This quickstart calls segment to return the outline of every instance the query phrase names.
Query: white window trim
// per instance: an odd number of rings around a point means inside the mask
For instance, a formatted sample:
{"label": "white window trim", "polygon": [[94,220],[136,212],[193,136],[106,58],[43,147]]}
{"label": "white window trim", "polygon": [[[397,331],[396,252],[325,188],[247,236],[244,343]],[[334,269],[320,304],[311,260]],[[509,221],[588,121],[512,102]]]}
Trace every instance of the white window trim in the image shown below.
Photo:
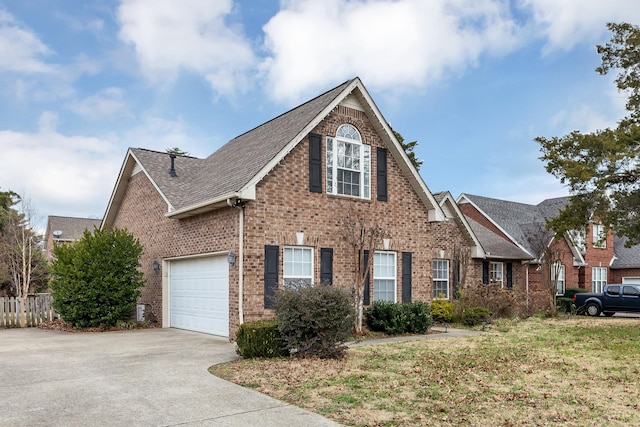
{"label": "white window trim", "polygon": [[[448,259],[432,259],[433,281],[433,299],[441,299],[449,300],[450,296],[449,297],[450,279],[450,263]],[[435,273],[436,269],[434,264],[437,262],[442,262],[446,263],[446,269],[445,271],[446,275],[445,279],[435,277]],[[446,288],[445,297],[441,298],[438,296],[441,292],[440,291],[437,296],[435,293],[436,291],[436,282],[442,282],[446,283]]]}
{"label": "white window trim", "polygon": [[[491,261],[489,265],[489,284],[498,283],[499,283],[501,288],[505,287],[504,286],[504,263],[502,262],[497,262]],[[492,281],[492,273],[493,271],[497,271],[499,270],[494,270],[494,266],[498,266],[501,268],[499,269],[500,275],[500,280],[498,281]]]}
{"label": "white window trim", "polygon": [[[343,126],[351,126],[357,133],[359,140],[342,137],[327,137],[327,154],[326,189],[327,193],[340,196],[357,198],[371,200],[371,149],[370,145],[364,144],[358,130],[353,125],[347,124],[343,124],[338,129]],[[337,142],[339,141],[346,143],[360,146],[360,163],[361,167],[359,171],[360,175],[360,195],[356,196],[338,193],[337,176],[338,178],[338,157]],[[347,167],[343,169],[349,170]],[[331,173],[328,172],[331,168]]]}
{"label": "white window trim", "polygon": [[[313,247],[299,246],[285,246],[283,249],[283,256],[282,260],[283,272],[283,282],[286,286],[288,280],[293,279],[304,280],[309,279],[310,284],[314,284],[314,251]],[[297,250],[307,250],[311,252],[311,271],[310,276],[296,275],[291,274],[287,275],[286,270],[286,255],[288,250],[293,250],[294,252]]]}
{"label": "white window trim", "polygon": [[[565,273],[565,265],[561,263],[557,262],[552,265],[551,272],[551,281],[557,280],[556,287],[558,288],[558,285],[562,284],[562,292],[558,292],[558,289],[557,290],[556,295],[559,296],[564,295],[566,290]],[[557,273],[557,278],[556,276]]]}
{"label": "white window trim", "polygon": [[[376,284],[376,280],[393,280],[394,285],[393,288],[393,303],[397,303],[397,253],[390,251],[375,251],[374,256],[373,271],[374,269],[373,278],[373,301],[377,301],[375,297],[377,288]],[[394,276],[386,276],[376,277],[375,272],[375,254],[388,254],[393,256],[394,268]]]}
{"label": "white window trim", "polygon": [[594,248],[598,248],[602,249],[606,248],[606,231],[604,225],[600,224],[594,224],[592,229],[593,233],[592,243]]}
{"label": "white window trim", "polygon": [[[607,276],[608,272],[606,267],[592,267],[592,292],[603,292],[604,287],[607,283]],[[597,270],[600,274],[596,274]]]}

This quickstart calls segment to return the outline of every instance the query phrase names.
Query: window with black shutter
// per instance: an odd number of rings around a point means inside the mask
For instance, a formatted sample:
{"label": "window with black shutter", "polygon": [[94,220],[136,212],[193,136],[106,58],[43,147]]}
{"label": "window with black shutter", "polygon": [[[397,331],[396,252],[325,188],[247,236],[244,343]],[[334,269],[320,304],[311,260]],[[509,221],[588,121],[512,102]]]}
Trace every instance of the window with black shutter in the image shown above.
{"label": "window with black shutter", "polygon": [[264,275],[264,308],[275,308],[275,297],[278,286],[279,252],[279,246],[271,246],[267,245],[265,248],[265,254],[264,258],[265,262]]}
{"label": "window with black shutter", "polygon": [[309,134],[309,191],[320,193],[322,192],[322,139],[321,135],[315,134]]}
{"label": "window with black shutter", "polygon": [[377,200],[382,201],[388,201],[387,180],[387,149],[379,147],[377,149],[377,157],[376,161],[377,165]]}

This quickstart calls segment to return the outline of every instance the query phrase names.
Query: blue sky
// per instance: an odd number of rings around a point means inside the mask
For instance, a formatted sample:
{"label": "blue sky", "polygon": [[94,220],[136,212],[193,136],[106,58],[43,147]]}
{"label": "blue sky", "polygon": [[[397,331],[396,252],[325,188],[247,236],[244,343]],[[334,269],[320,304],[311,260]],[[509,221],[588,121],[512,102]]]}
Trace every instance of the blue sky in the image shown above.
{"label": "blue sky", "polygon": [[612,126],[624,115],[625,97],[616,91],[612,76],[600,76],[594,71],[600,60],[594,45],[608,41],[607,21],[640,23],[640,6],[636,0],[394,0],[367,1],[327,0],[178,0],[0,0],[0,189],[16,191],[26,197],[44,219],[48,215],[102,217],[128,146],[162,150],[176,146],[198,157],[208,156],[226,141],[355,76],[360,77],[388,122],[408,140],[418,140],[417,156],[424,161],[420,173],[431,191],[449,190],[456,197],[462,192],[531,203],[567,194],[566,189],[544,170],[534,136],[561,136],[575,129],[585,132]]}

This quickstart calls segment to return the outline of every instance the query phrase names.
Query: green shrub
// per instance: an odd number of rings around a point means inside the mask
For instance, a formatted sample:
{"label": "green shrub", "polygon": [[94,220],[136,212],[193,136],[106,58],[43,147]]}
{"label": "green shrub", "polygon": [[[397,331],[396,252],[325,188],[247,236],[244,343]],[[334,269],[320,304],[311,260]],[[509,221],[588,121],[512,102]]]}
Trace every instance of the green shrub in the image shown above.
{"label": "green shrub", "polygon": [[573,298],[561,297],[557,297],[556,300],[557,313],[572,313],[573,311],[572,307],[573,305]]}
{"label": "green shrub", "polygon": [[279,331],[277,321],[274,319],[243,323],[239,328],[236,336],[237,354],[245,358],[264,357],[275,357],[284,356],[287,354]]}
{"label": "green shrub", "polygon": [[578,293],[585,293],[589,292],[588,290],[580,288],[566,288],[563,297],[567,298],[572,300],[574,295]]}
{"label": "green shrub", "polygon": [[441,299],[436,299],[431,302],[431,308],[430,312],[434,322],[439,323],[451,323],[453,319],[454,315],[454,310],[455,308],[453,303],[447,300]]}
{"label": "green shrub", "polygon": [[54,309],[67,322],[81,328],[102,326],[107,327],[114,326],[120,320],[128,320],[134,311],[141,288],[144,284],[143,274],[138,269],[142,246],[134,236],[125,230],[115,229],[111,231],[95,229],[93,233],[86,231],[81,239],[70,245],[58,245],[53,250],[54,260],[51,264],[51,280],[50,285]]}
{"label": "green shrub", "polygon": [[488,320],[491,313],[486,309],[482,307],[473,307],[468,309],[463,313],[462,318],[462,323],[467,326],[475,326],[480,324],[484,321]]}
{"label": "green shrub", "polygon": [[423,302],[415,302],[402,304],[387,302],[376,302],[370,307],[366,311],[367,324],[372,331],[383,332],[390,335],[396,335],[406,333],[425,333],[432,326],[433,322],[428,304]]}
{"label": "green shrub", "polygon": [[345,343],[353,334],[356,316],[350,292],[342,288],[325,285],[310,285],[302,283],[295,285],[291,285],[279,290],[276,296],[276,305],[275,309],[278,326],[284,344],[291,354],[302,357],[337,358],[344,356],[346,349]]}

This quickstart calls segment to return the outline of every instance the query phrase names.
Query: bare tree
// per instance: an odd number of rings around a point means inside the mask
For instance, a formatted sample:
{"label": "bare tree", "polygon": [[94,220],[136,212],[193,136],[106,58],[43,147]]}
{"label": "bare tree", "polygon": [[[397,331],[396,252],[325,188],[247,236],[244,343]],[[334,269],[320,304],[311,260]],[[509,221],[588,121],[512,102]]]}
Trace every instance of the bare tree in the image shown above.
{"label": "bare tree", "polygon": [[19,324],[24,328],[27,322],[26,301],[33,284],[38,281],[42,281],[46,274],[46,267],[39,243],[40,239],[35,229],[37,215],[30,202],[21,198],[19,202],[20,211],[12,210],[8,211],[6,215],[2,238],[2,248],[0,252],[7,267],[11,281],[20,305]]}
{"label": "bare tree", "polygon": [[[382,246],[382,241],[387,235],[385,231],[377,224],[366,220],[364,214],[354,212],[352,208],[342,222],[343,228],[343,238],[349,245],[353,252],[354,271],[355,275],[352,287],[352,293],[354,297],[354,305],[357,313],[356,330],[358,334],[362,333],[364,297],[364,286],[373,264],[374,251]],[[369,252],[370,256],[365,260],[365,251]]]}
{"label": "bare tree", "polygon": [[455,263],[453,273],[453,278],[454,294],[458,287],[464,289],[466,284],[466,277],[468,269],[469,262],[471,258],[471,248],[467,246],[460,246],[456,244],[453,249],[452,257]]}
{"label": "bare tree", "polygon": [[560,253],[555,247],[556,235],[542,223],[530,224],[527,239],[531,247],[534,252],[535,260],[538,263],[541,276],[541,282],[545,291],[547,292],[550,311],[551,316],[557,316],[557,306],[556,297],[558,289],[557,287],[558,283],[561,263]]}

